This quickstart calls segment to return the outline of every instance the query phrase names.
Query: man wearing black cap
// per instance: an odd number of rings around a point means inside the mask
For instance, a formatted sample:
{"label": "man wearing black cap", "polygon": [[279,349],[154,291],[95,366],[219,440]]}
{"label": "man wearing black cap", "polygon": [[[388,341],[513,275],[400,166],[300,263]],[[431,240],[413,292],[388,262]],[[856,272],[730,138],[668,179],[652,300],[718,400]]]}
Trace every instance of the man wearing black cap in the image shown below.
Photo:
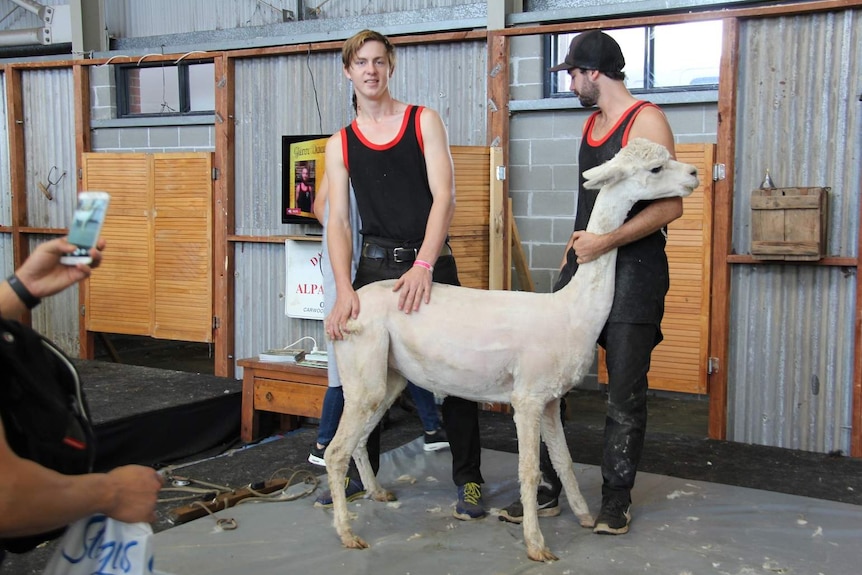
{"label": "man wearing black cap", "polygon": [[[594,529],[594,533],[618,535],[629,532],[631,493],[643,446],[647,416],[647,377],[652,349],[663,339],[660,327],[669,280],[668,266],[665,252],[666,226],[682,215],[682,201],[679,197],[640,202],[633,207],[625,223],[612,233],[597,235],[585,231],[598,191],[586,189],[581,175],[574,231],[568,243],[555,292],[568,284],[580,265],[618,247],[614,302],[608,321],[598,340],[607,352],[608,382],[608,403],[604,435],[602,505]],[[550,71],[568,71],[572,90],[583,106],[599,108],[585,123],[579,155],[580,174],[611,159],[632,138],[642,137],[663,145],[674,155],[673,135],[664,113],[653,104],[635,99],[625,86],[624,58],[617,41],[601,31],[595,30],[579,34],[572,41],[564,61]],[[562,487],[543,445],[541,461],[542,479],[538,494],[540,516],[559,515],[558,497]],[[519,500],[501,511],[500,519],[521,522],[523,510]]]}

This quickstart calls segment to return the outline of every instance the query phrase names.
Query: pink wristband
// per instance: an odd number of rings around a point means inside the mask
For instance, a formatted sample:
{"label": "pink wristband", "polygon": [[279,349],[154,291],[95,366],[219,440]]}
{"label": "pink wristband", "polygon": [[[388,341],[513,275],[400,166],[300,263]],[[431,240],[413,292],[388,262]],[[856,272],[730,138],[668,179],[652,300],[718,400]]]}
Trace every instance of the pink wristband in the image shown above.
{"label": "pink wristband", "polygon": [[433,274],[434,268],[431,264],[423,260],[418,260],[418,259],[413,262],[413,266],[418,266],[426,269]]}

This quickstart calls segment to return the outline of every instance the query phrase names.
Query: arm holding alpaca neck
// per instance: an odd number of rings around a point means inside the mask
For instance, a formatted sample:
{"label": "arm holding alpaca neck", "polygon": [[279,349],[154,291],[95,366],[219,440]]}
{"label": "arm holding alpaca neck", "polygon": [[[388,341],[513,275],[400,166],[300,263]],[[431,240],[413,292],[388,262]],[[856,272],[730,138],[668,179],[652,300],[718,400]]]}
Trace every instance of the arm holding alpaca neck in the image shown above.
{"label": "arm holding alpaca neck", "polygon": [[609,222],[607,227],[597,221],[595,226],[588,226],[587,231],[575,232],[573,239],[573,246],[578,257],[579,264],[590,261],[612,250],[628,244],[647,236],[664,227],[682,215],[683,207],[681,198],[675,197],[655,200],[631,219],[615,227]]}

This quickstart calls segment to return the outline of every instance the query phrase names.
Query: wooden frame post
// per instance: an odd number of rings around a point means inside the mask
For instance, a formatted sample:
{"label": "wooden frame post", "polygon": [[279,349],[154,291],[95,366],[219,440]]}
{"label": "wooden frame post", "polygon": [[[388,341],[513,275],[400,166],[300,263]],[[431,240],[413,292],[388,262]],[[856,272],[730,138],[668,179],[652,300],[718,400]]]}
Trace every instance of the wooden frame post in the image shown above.
{"label": "wooden frame post", "polygon": [[235,232],[235,176],[234,172],[235,154],[235,61],[225,53],[215,58],[215,84],[216,88],[215,109],[215,149],[214,166],[217,179],[214,183],[213,246],[213,296],[213,335],[215,347],[215,357],[214,374],[220,376],[233,377],[235,357],[234,316],[234,281],[235,261],[234,246],[227,238]]}
{"label": "wooden frame post", "polygon": [[718,141],[726,144],[717,147],[716,162],[725,165],[726,179],[715,181],[714,186],[711,309],[709,356],[718,359],[718,369],[708,376],[709,410],[709,437],[715,439],[725,439],[727,430],[727,404],[730,291],[730,266],[728,259],[731,249],[732,230],[734,173],[736,106],[739,29],[738,19],[726,19],[722,22],[725,28],[724,37],[727,41],[722,50],[719,78],[718,127]]}
{"label": "wooden frame post", "polygon": [[[507,36],[489,32],[488,41],[488,104],[487,129],[489,146],[501,148],[502,165],[508,173],[509,142],[509,131],[510,125],[508,109],[510,76],[509,69],[509,40]],[[511,262],[511,232],[507,223],[511,218],[509,202],[504,200],[509,196],[508,174],[502,182],[503,192],[502,213],[503,231],[502,262]],[[511,272],[503,274],[503,289],[511,290]]]}

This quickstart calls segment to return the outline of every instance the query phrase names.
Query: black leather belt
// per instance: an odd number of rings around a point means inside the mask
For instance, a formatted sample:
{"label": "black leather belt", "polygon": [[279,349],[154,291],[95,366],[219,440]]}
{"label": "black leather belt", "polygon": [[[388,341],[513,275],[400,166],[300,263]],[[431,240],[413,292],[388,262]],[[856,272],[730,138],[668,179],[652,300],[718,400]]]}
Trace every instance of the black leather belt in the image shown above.
{"label": "black leather belt", "polygon": [[[387,248],[371,243],[364,243],[361,254],[363,257],[371,259],[384,259],[393,261],[397,263],[406,263],[415,261],[419,250],[416,248],[407,248],[401,247],[391,248]],[[439,256],[443,256],[452,255],[451,247],[445,243],[441,248]]]}

